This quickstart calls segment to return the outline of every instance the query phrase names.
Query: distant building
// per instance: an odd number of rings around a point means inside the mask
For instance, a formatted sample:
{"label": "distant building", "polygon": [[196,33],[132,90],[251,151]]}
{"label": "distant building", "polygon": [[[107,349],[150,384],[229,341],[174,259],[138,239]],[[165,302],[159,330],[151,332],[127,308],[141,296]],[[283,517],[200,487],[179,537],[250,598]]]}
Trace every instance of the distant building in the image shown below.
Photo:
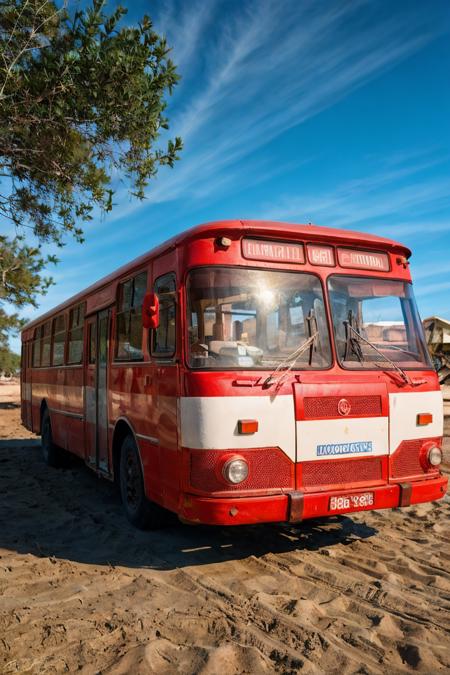
{"label": "distant building", "polygon": [[442,381],[450,375],[450,321],[437,316],[433,316],[423,320],[424,329],[429,351],[434,363],[436,370],[440,371],[440,380]]}

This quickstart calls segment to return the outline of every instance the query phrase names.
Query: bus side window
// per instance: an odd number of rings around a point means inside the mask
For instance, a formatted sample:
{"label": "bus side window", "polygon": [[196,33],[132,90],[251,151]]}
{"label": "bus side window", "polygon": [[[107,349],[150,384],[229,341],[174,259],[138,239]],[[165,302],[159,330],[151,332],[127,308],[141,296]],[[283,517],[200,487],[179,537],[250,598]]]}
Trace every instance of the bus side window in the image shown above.
{"label": "bus side window", "polygon": [[96,323],[89,323],[89,347],[88,364],[96,364],[96,346],[97,348],[96,339]]}
{"label": "bus side window", "polygon": [[154,290],[158,297],[159,301],[159,325],[157,329],[152,331],[152,345],[151,354],[164,358],[169,358],[174,356],[176,349],[176,282],[174,273],[168,273],[156,279],[154,286]]}
{"label": "bus side window", "polygon": [[41,366],[45,367],[50,366],[51,348],[51,321],[48,321],[43,325],[42,330],[42,338],[41,361]]}
{"label": "bus side window", "polygon": [[33,350],[32,363],[33,367],[40,367],[41,363],[41,347],[42,325],[36,328],[33,341]]}
{"label": "bus side window", "polygon": [[69,341],[68,348],[68,364],[79,364],[82,362],[83,354],[83,334],[84,314],[85,308],[84,304],[81,304],[70,310],[69,319],[69,330],[68,337]]}
{"label": "bus side window", "polygon": [[142,341],[143,332],[142,319],[142,304],[147,288],[147,272],[141,272],[133,278],[126,281],[119,286],[119,292],[116,319],[116,352],[115,356],[116,360],[125,361],[138,361],[143,360]]}
{"label": "bus side window", "polygon": [[53,336],[52,359],[52,366],[59,366],[64,364],[64,351],[66,335],[65,315],[61,314],[54,319],[53,324]]}

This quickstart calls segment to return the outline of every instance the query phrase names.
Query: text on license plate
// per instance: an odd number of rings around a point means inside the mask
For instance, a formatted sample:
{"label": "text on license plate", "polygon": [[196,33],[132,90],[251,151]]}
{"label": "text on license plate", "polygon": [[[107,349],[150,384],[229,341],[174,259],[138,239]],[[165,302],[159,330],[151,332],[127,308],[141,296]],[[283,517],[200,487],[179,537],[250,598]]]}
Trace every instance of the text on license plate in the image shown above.
{"label": "text on license plate", "polygon": [[374,504],[374,494],[370,492],[355,495],[345,496],[336,496],[330,498],[329,511],[337,510],[343,510],[352,508],[361,508],[371,506]]}

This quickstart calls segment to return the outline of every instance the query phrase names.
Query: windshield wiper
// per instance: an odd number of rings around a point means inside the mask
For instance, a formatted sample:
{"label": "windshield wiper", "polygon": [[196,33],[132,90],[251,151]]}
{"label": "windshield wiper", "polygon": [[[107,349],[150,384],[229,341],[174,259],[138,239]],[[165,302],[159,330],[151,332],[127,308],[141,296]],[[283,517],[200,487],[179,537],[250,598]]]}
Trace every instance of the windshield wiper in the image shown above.
{"label": "windshield wiper", "polygon": [[[292,369],[300,356],[309,348],[313,346],[315,340],[318,335],[318,330],[313,335],[306,340],[300,347],[285,358],[263,382],[263,386],[269,386],[275,383],[281,384],[285,377]],[[283,375],[277,379],[275,378],[276,374],[281,371],[283,371]]]}
{"label": "windshield wiper", "polygon": [[345,328],[346,341],[345,345],[344,360],[347,360],[349,353],[349,348],[351,348],[351,351],[355,354],[361,364],[364,360],[364,356],[360,345],[357,339],[354,338],[348,328],[353,328],[353,311],[350,309],[348,313],[348,321],[343,321]]}
{"label": "windshield wiper", "polygon": [[[344,320],[344,324],[348,335],[349,335],[348,331],[350,331],[356,335],[358,339],[370,346],[377,353],[399,373],[404,382],[405,382],[411,386],[415,386],[411,379],[405,371],[393,361],[385,355],[371,342],[362,336],[351,324],[351,315],[349,312],[349,320]],[[355,351],[361,363],[364,357],[360,346],[358,343],[358,352]],[[352,347],[354,350],[354,344],[358,342],[354,338],[350,338]],[[346,355],[347,353],[347,344],[346,346]],[[361,359],[359,355],[359,354],[361,354]],[[349,339],[347,343],[348,345]]]}
{"label": "windshield wiper", "polygon": [[[300,356],[308,349],[310,350],[309,359],[309,364],[311,366],[314,346],[314,343],[319,333],[316,323],[316,329],[314,333],[312,333],[312,323],[315,322],[315,317],[312,309],[306,319],[310,336],[293,352],[280,362],[280,363],[264,381],[263,386],[267,387],[275,383],[280,386],[281,384],[292,369]],[[278,379],[274,376],[281,371],[283,371],[283,373]]]}

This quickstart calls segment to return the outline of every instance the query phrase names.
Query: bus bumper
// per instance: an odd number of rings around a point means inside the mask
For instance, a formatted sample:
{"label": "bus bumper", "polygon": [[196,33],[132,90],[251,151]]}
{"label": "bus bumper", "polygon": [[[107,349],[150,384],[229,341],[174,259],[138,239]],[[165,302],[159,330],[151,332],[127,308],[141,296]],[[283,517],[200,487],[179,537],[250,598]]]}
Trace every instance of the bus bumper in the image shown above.
{"label": "bus bumper", "polygon": [[[179,514],[180,518],[191,523],[214,525],[231,525],[252,524],[268,522],[299,522],[310,518],[323,517],[354,512],[407,506],[423,502],[428,502],[442,498],[446,493],[448,481],[446,476],[441,475],[435,479],[399,484],[390,484],[358,490],[330,491],[318,493],[306,493],[295,491],[279,495],[244,497],[209,498],[185,493],[181,496]],[[331,498],[343,495],[347,497],[363,495],[369,493],[373,494],[373,505],[334,509],[330,508]]]}

